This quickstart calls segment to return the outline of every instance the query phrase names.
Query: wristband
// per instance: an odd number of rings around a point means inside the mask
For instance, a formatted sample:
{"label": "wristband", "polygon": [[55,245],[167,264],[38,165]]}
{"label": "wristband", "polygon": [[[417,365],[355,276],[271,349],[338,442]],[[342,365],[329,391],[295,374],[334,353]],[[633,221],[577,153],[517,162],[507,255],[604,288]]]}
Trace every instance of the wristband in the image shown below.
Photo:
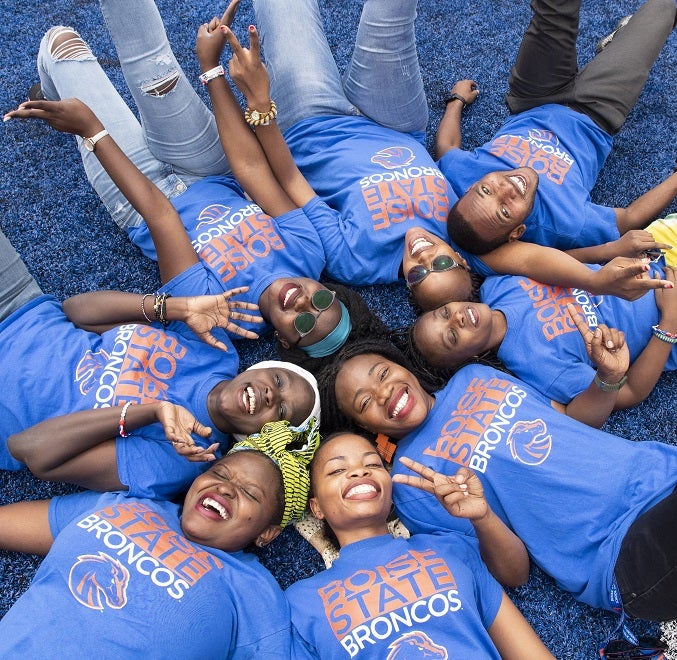
{"label": "wristband", "polygon": [[250,125],[255,127],[258,126],[267,126],[271,120],[275,119],[277,115],[277,107],[274,101],[270,100],[270,110],[266,112],[262,112],[252,109],[248,105],[245,110],[244,115],[245,121]]}
{"label": "wristband", "polygon": [[652,328],[653,335],[658,339],[664,342],[672,344],[677,344],[677,333],[671,333],[661,329],[658,325],[654,325]]}
{"label": "wristband", "polygon": [[607,392],[616,392],[620,390],[626,383],[628,379],[627,375],[623,376],[619,382],[615,383],[607,383],[601,380],[596,372],[594,376],[594,381],[599,387],[602,391]]}
{"label": "wristband", "polygon": [[455,100],[460,100],[462,104],[462,109],[466,108],[468,104],[465,98],[462,96],[456,93],[452,93],[449,97],[445,99],[444,104],[445,102],[445,106],[449,103]]}
{"label": "wristband", "polygon": [[221,76],[225,76],[225,72],[222,65],[219,65],[201,74],[199,77],[200,82],[204,85],[207,85],[207,83],[216,78]]}
{"label": "wristband", "polygon": [[128,437],[129,433],[125,431],[125,422],[126,416],[128,409],[134,403],[131,401],[127,401],[129,402],[125,403],[122,409],[120,418],[119,423],[118,435],[123,438]]}
{"label": "wristband", "polygon": [[152,323],[152,321],[147,314],[145,310],[145,302],[146,298],[151,297],[155,294],[149,293],[147,293],[143,295],[141,303],[141,310],[144,317],[148,323]]}
{"label": "wristband", "polygon": [[166,317],[166,299],[172,296],[167,293],[162,293],[160,294],[156,294],[153,308],[154,312],[155,319],[161,323],[165,327],[169,324],[169,320]]}

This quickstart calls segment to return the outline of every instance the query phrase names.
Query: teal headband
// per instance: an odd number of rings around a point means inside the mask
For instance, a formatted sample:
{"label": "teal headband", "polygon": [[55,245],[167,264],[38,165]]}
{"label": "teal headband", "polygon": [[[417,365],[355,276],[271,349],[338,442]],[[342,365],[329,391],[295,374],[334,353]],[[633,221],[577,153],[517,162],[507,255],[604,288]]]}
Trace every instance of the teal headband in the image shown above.
{"label": "teal headband", "polygon": [[332,354],[338,350],[346,341],[351,331],[352,327],[350,316],[346,307],[341,301],[338,301],[341,309],[341,317],[335,329],[331,331],[328,335],[321,340],[308,346],[300,347],[309,357],[315,358],[324,357]]}

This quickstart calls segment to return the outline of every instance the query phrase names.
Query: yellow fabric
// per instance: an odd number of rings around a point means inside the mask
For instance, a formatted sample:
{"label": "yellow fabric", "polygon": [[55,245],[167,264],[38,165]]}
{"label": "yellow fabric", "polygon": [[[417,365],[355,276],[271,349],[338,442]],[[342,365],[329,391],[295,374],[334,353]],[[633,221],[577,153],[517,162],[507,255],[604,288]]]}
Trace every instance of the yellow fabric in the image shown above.
{"label": "yellow fabric", "polygon": [[229,453],[241,450],[249,449],[263,452],[277,464],[282,473],[285,497],[285,507],[281,525],[285,527],[289,522],[302,518],[307,505],[310,483],[308,466],[320,442],[320,436],[316,421],[313,417],[305,430],[298,430],[286,420],[264,424],[260,433],[251,435],[234,445]]}
{"label": "yellow fabric", "polygon": [[666,264],[670,266],[677,266],[677,213],[673,213],[664,218],[655,220],[645,229],[653,235],[655,241],[661,243],[673,246],[673,250],[667,250],[664,256]]}

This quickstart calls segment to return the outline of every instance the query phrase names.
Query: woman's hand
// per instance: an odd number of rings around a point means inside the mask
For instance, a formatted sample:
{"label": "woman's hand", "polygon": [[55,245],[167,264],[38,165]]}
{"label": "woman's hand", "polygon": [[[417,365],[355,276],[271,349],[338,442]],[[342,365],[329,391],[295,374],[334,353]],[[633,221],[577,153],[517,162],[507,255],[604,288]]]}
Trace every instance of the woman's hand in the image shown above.
{"label": "woman's hand", "polygon": [[625,336],[623,332],[617,329],[601,324],[593,331],[572,303],[567,303],[567,310],[583,339],[588,357],[597,368],[598,375],[601,380],[608,383],[618,383],[626,373],[630,365],[630,356],[629,349],[625,341]]}
{"label": "woman's hand", "polygon": [[163,426],[167,440],[171,442],[178,454],[193,462],[203,462],[215,460],[216,456],[215,452],[219,447],[219,443],[214,443],[205,448],[195,444],[192,433],[207,439],[211,434],[211,428],[203,425],[185,408],[167,401],[159,404],[156,415],[158,420]]}
{"label": "woman's hand", "polygon": [[259,311],[256,304],[230,299],[236,295],[248,291],[249,287],[239,287],[217,295],[209,295],[188,297],[174,300],[185,302],[185,308],[180,312],[181,320],[201,339],[206,343],[221,350],[228,351],[227,345],[217,339],[211,332],[215,327],[219,327],[244,338],[253,339],[259,338],[256,333],[242,328],[235,324],[234,321],[262,323],[263,319],[259,316],[239,310]]}
{"label": "woman's hand", "polygon": [[[655,294],[656,304],[660,314],[659,327],[668,332],[677,333],[677,288],[671,289],[658,289]],[[673,286],[677,286],[677,269],[667,265],[664,269],[664,278],[673,283]]]}
{"label": "woman's hand", "polygon": [[234,19],[238,9],[240,0],[231,0],[231,1],[220,20],[215,16],[207,23],[200,26],[198,30],[196,42],[196,51],[199,63],[203,72],[212,69],[218,65],[225,43],[225,38],[223,34],[219,29],[221,25],[230,26]]}
{"label": "woman's hand", "polygon": [[19,105],[17,109],[9,112],[4,117],[5,121],[12,118],[31,119],[41,119],[58,131],[78,135],[84,138],[93,136],[104,128],[102,124],[90,108],[79,99],[71,98],[58,101],[28,101]]}
{"label": "woman's hand", "polygon": [[260,56],[260,44],[257,29],[253,26],[249,26],[250,48],[243,47],[229,28],[222,26],[221,30],[225,36],[232,51],[232,55],[229,65],[229,74],[234,83],[244,95],[249,106],[263,112],[267,111],[270,107],[270,82],[267,70]]}
{"label": "woman's hand", "polygon": [[587,287],[590,292],[599,295],[614,295],[631,301],[639,298],[651,289],[673,289],[676,284],[665,279],[649,277],[648,272],[650,268],[648,258],[638,259],[633,259],[625,257],[616,257],[592,274],[591,286]]}
{"label": "woman's hand", "polygon": [[418,488],[434,495],[437,499],[452,516],[468,519],[475,522],[485,517],[489,512],[489,507],[484,495],[481,481],[472,470],[461,466],[453,477],[444,475],[405,456],[398,458],[406,467],[421,476],[416,476],[397,474],[393,476],[393,481]]}
{"label": "woman's hand", "polygon": [[611,248],[609,252],[611,258],[617,256],[621,256],[633,258],[642,258],[649,252],[663,251],[673,249],[669,245],[655,242],[653,237],[647,230],[629,230],[619,238],[609,244]]}

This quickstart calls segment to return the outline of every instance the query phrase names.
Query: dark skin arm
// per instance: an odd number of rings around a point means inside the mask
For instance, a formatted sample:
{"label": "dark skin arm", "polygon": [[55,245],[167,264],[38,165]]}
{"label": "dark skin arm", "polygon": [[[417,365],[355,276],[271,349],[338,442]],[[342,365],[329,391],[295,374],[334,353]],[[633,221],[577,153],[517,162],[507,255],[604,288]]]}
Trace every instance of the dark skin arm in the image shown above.
{"label": "dark skin arm", "polygon": [[[231,297],[247,291],[249,287],[240,287],[217,295],[209,296],[171,297],[166,299],[166,317],[168,321],[177,320],[186,323],[197,336],[211,346],[227,351],[226,345],[215,338],[211,332],[216,326],[249,339],[254,339],[259,336],[255,333],[238,327],[232,320],[261,322],[261,317],[238,310],[257,311],[255,304],[231,300]],[[153,303],[154,295],[146,296],[139,294],[115,291],[96,291],[77,295],[65,300],[62,305],[66,315],[77,327],[93,332],[100,333],[124,323],[140,323],[147,324],[147,318],[154,319]],[[142,304],[146,315],[142,311]]]}
{"label": "dark skin arm", "polygon": [[[234,175],[250,197],[268,214],[275,217],[297,208],[296,204],[283,189],[277,179],[256,136],[244,119],[242,111],[233,94],[232,90],[224,77],[220,76],[208,82],[207,87],[213,107],[221,143]],[[220,21],[216,18],[199,28],[196,47],[201,70],[205,72],[217,66],[226,42],[226,37],[221,27],[226,28],[228,34],[233,35],[228,29],[238,5],[238,0],[234,0],[228,7]]]}
{"label": "dark skin arm", "polygon": [[662,182],[639,197],[625,208],[614,208],[619,233],[623,234],[630,230],[643,228],[653,220],[661,215],[662,211],[674,200],[677,193],[677,172],[676,171]]}
{"label": "dark skin arm", "polygon": [[407,457],[397,457],[414,475],[395,474],[392,481],[417,488],[435,496],[442,506],[453,516],[469,519],[475,530],[480,546],[480,552],[485,563],[496,579],[506,586],[515,587],[525,583],[529,575],[529,558],[524,544],[495,514],[485,499],[481,482],[474,472],[466,468],[460,468],[454,476],[443,475]]}
{"label": "dark skin arm", "polygon": [[[88,410],[52,418],[9,437],[8,448],[13,457],[26,464],[33,474],[42,480],[72,483],[91,490],[104,491],[127,490],[127,486],[121,483],[118,474],[115,444],[122,406]],[[214,460],[218,444],[214,444],[205,449],[195,445],[192,433],[208,439],[211,429],[202,425],[185,408],[164,401],[128,406],[124,429],[128,432],[156,422],[162,423],[167,438],[179,453],[194,461]]]}
{"label": "dark skin arm", "polygon": [[536,281],[557,286],[581,288],[597,295],[614,295],[629,300],[635,300],[651,289],[672,288],[675,284],[665,279],[652,279],[647,276],[649,260],[617,257],[597,271],[593,271],[583,264],[562,251],[516,240],[505,244],[480,258],[495,272],[501,274],[523,275]]}
{"label": "dark skin arm", "polygon": [[6,505],[0,507],[0,549],[11,551],[42,555],[46,555],[49,551],[54,540],[49,526],[49,506],[50,500],[35,500],[18,502]]}
{"label": "dark skin arm", "polygon": [[647,251],[659,250],[663,251],[673,249],[669,245],[655,242],[653,236],[646,230],[630,230],[616,240],[600,245],[567,250],[567,254],[584,263],[605,263],[617,256],[622,256],[634,258],[642,258]]}
{"label": "dark skin arm", "polygon": [[[456,99],[447,103],[435,138],[434,153],[435,160],[439,160],[448,150],[455,148],[461,148],[462,144],[461,125],[461,120],[463,105],[460,100]],[[462,80],[455,83],[451,90],[450,94],[457,94],[463,97],[468,105],[472,104],[479,94],[479,90],[474,80]]]}

